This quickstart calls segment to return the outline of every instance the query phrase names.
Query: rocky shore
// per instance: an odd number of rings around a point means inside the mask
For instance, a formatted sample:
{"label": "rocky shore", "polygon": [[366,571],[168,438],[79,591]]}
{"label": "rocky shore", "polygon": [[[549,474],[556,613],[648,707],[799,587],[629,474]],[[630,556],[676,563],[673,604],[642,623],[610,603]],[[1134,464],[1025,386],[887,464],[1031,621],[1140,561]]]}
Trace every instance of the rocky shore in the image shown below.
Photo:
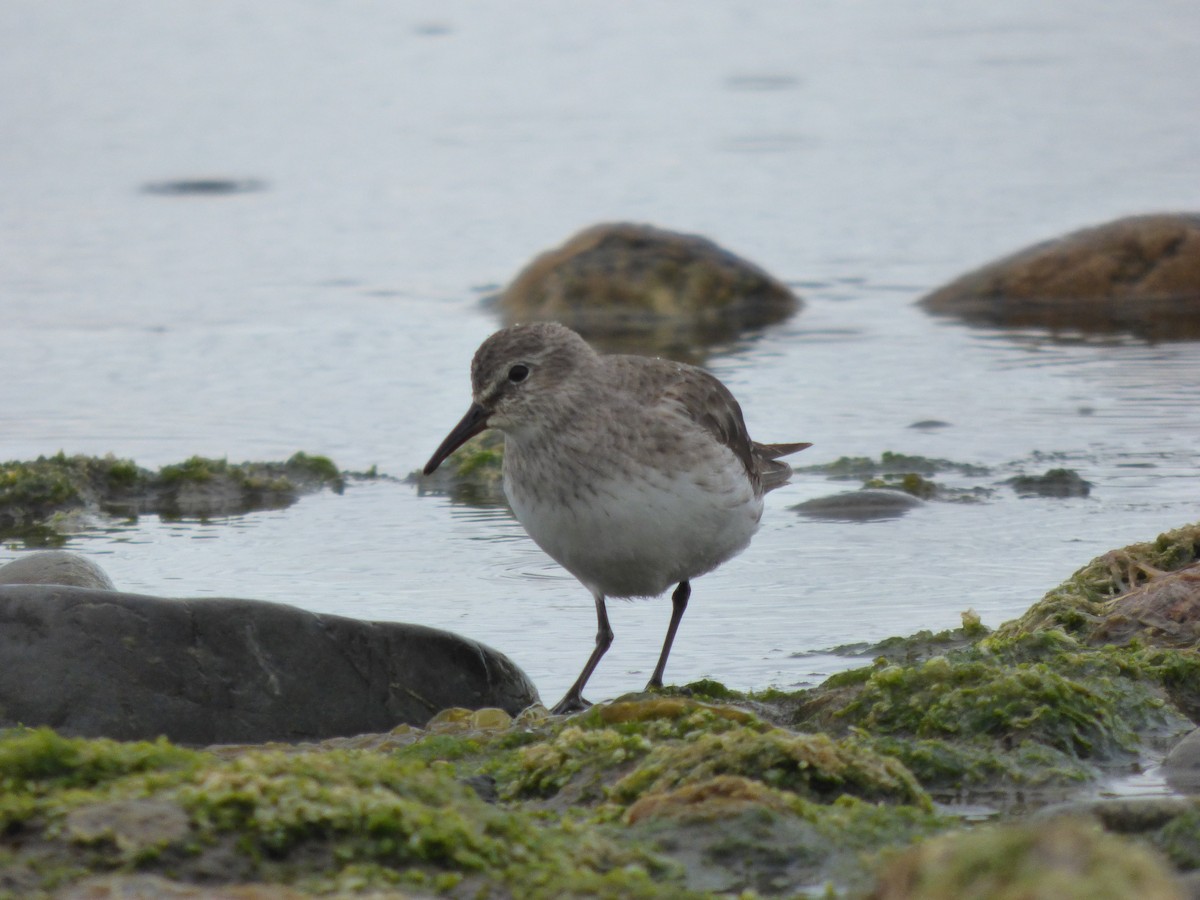
{"label": "rocky shore", "polygon": [[[0,569],[0,898],[592,897],[841,896],[888,900],[967,897],[1200,898],[1200,522],[1100,556],[994,632],[964,609],[961,629],[894,638],[858,651],[865,664],[805,691],[740,693],[711,680],[615,699],[570,717],[550,717],[518,666],[478,642],[414,625],[362,622],[243,599],[185,600],[123,594],[95,564],[70,554],[27,555]],[[618,222],[589,229],[534,261],[492,302],[502,319],[564,318],[603,346],[697,360],[712,344],[786,319],[803,309],[790,287],[705,238]],[[1038,244],[963,276],[919,301],[926,311],[985,326],[1128,334],[1152,340],[1196,337],[1200,288],[1197,216],[1185,213],[1124,219]],[[348,477],[325,458],[298,454],[283,464],[193,459],[152,472],[124,459],[58,456],[0,464],[0,538],[55,546],[88,515],[216,516],[287,505],[309,490],[341,490]],[[1036,498],[1086,497],[1092,486],[1077,473],[1031,457],[1000,473],[945,460],[887,454],[827,463],[820,472],[861,486],[797,505],[796,514],[836,519],[892,518],[931,502],[980,503],[1001,490]],[[502,504],[499,445],[478,440],[419,488],[482,506]]]}
{"label": "rocky shore", "polygon": [[[711,681],[617,699],[571,717],[549,717],[539,703],[513,714],[494,708],[444,710],[422,724],[318,741],[184,747],[163,739],[126,742],[68,737],[48,728],[10,728],[0,736],[0,891],[8,896],[100,897],[147,896],[286,898],[311,895],[394,897],[626,897],[791,896],[812,891],[881,898],[999,896],[1002,889],[1055,885],[1055,897],[1194,897],[1200,864],[1200,803],[1188,793],[1200,768],[1196,737],[1185,740],[1200,714],[1199,522],[1099,557],[1050,592],[1023,617],[991,632],[969,613],[957,631],[892,639],[865,652],[870,662],[808,691],[740,694]],[[1137,774],[1159,787],[1125,797],[1110,789]]]}

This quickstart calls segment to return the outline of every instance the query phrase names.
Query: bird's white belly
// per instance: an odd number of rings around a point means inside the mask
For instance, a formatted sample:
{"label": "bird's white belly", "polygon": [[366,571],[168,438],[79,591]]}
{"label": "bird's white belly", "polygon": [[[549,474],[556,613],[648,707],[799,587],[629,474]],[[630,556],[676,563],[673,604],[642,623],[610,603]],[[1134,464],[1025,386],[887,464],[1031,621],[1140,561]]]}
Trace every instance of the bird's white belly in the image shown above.
{"label": "bird's white belly", "polygon": [[742,471],[732,469],[711,475],[702,487],[693,472],[687,476],[648,469],[637,479],[622,477],[594,479],[559,493],[523,490],[505,474],[505,489],[516,516],[537,544],[593,592],[616,597],[656,596],[678,582],[700,576],[745,549],[756,529],[764,506]]}

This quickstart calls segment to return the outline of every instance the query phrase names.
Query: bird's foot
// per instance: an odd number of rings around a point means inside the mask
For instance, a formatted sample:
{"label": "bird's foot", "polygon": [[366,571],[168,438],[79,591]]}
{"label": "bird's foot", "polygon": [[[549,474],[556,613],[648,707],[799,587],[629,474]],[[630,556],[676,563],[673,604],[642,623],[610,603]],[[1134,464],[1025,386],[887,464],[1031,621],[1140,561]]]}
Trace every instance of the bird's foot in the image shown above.
{"label": "bird's foot", "polygon": [[592,703],[583,698],[579,693],[570,692],[553,707],[549,711],[551,715],[564,715],[584,710],[591,707]]}

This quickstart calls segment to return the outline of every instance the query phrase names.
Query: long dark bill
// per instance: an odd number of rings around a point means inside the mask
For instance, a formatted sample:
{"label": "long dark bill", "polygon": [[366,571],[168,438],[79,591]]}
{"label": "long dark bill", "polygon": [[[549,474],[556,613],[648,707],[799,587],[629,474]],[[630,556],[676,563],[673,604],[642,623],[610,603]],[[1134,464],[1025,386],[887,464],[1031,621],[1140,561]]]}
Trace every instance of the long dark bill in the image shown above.
{"label": "long dark bill", "polygon": [[446,458],[465,442],[488,427],[488,420],[490,413],[477,403],[472,405],[462,419],[453,429],[434,453],[423,469],[423,474],[428,475],[435,471]]}

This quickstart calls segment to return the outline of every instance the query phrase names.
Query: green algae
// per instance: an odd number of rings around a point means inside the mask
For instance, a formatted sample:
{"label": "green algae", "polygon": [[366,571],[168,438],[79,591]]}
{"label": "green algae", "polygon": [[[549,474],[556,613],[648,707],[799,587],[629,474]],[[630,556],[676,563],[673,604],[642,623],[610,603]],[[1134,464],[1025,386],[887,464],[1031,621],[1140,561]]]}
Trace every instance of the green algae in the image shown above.
{"label": "green algae", "polygon": [[1006,792],[1014,789],[1059,787],[1084,784],[1095,780],[1099,774],[1096,768],[1069,754],[1030,740],[1025,740],[1002,749],[978,743],[934,738],[917,739],[870,735],[866,732],[856,732],[855,737],[871,751],[898,759],[925,789],[937,796],[972,795],[989,792]]}
{"label": "green algae", "polygon": [[770,697],[774,706],[789,713],[779,721],[792,728],[853,736],[865,747],[903,762],[924,788],[941,797],[1076,785],[1097,780],[1108,769],[1140,759],[1145,748],[1162,748],[1193,727],[1188,716],[1197,713],[1200,653],[1142,645],[1091,647],[1057,628],[1027,633],[988,632],[974,616],[964,616],[964,630],[882,642],[866,652],[882,650],[872,665],[837,674],[815,689]]}
{"label": "green algae", "polygon": [[502,788],[502,796],[509,798],[550,798],[562,792],[568,785],[572,786],[571,801],[585,803],[602,801],[607,795],[607,787],[614,771],[624,771],[653,749],[653,743],[642,734],[621,732],[614,729],[586,729],[568,726],[548,740],[528,746],[521,751],[518,762],[518,771],[506,778]]}
{"label": "green algae", "polygon": [[891,663],[881,657],[874,666],[839,676],[809,694],[795,725],[817,725],[839,731],[853,729],[875,735],[981,743],[1008,749],[1029,741],[1079,760],[1106,762],[1126,759],[1137,753],[1141,733],[1175,734],[1187,726],[1186,720],[1169,702],[1169,684],[1186,681],[1193,669],[1189,658],[1177,651],[1083,647],[1060,631],[1013,639],[990,636],[971,646],[910,664]]}
{"label": "green algae", "polygon": [[75,792],[96,791],[130,776],[168,772],[182,773],[200,764],[205,758],[203,754],[179,748],[161,739],[154,742],[121,742],[103,739],[90,740],[66,738],[47,728],[32,729],[11,729],[0,733],[0,831],[24,821],[40,811],[45,800],[52,797],[59,801]]}
{"label": "green algae", "polygon": [[823,474],[831,478],[844,479],[861,479],[866,480],[891,475],[900,476],[913,475],[926,477],[947,471],[974,477],[989,475],[991,470],[987,467],[941,459],[884,451],[877,462],[869,457],[842,457],[830,463],[797,468],[797,471],[816,474]]}
{"label": "green algae", "polygon": [[283,463],[259,462],[230,463],[225,459],[216,459],[194,456],[181,463],[164,466],[156,475],[149,478],[150,488],[175,489],[191,484],[202,485],[225,481],[247,494],[276,494],[291,495],[306,487],[327,486],[339,493],[344,490],[345,478],[327,457],[309,455],[299,451]]}
{"label": "green algae", "polygon": [[667,743],[654,747],[635,769],[613,785],[613,796],[627,804],[648,793],[661,792],[724,775],[739,775],[811,800],[829,802],[848,795],[875,802],[892,802],[928,808],[930,801],[910,772],[893,757],[882,756],[851,741],[836,741],[823,734],[796,734],[779,729],[765,731],[743,727],[720,733],[703,733],[686,742]]}
{"label": "green algae", "polygon": [[1094,685],[1067,677],[1044,664],[1020,664],[1004,668],[979,661],[952,661],[944,657],[937,657],[915,667],[885,666],[874,672],[857,697],[839,712],[841,717],[870,732],[917,737],[945,737],[961,739],[982,736],[1009,742],[1031,739],[1074,756],[1107,758],[1133,750],[1137,743],[1134,731],[1117,713],[1113,696]]}

